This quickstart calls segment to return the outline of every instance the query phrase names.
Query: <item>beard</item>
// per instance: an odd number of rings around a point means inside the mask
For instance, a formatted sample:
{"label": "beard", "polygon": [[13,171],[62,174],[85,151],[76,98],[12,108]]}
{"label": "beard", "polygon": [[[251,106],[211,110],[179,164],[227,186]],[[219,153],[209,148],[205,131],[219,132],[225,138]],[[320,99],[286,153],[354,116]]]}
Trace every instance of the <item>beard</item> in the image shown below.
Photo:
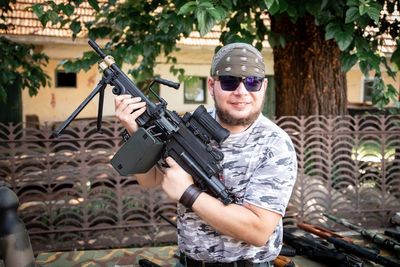
{"label": "beard", "polygon": [[221,122],[227,125],[236,126],[250,126],[259,116],[264,105],[265,97],[263,97],[262,105],[261,105],[259,109],[249,114],[247,117],[243,118],[235,118],[231,115],[230,115],[228,111],[222,109],[219,105],[215,98],[215,96],[213,96],[215,105],[216,113],[218,117]]}

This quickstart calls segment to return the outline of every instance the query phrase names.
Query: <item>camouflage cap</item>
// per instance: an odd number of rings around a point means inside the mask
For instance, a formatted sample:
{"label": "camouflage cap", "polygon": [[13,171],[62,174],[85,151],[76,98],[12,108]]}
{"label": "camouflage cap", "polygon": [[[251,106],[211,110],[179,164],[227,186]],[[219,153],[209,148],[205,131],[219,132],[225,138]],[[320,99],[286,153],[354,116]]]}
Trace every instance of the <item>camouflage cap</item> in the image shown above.
{"label": "camouflage cap", "polygon": [[233,43],[227,45],[223,47],[215,54],[212,62],[210,74],[213,76],[227,75],[239,77],[243,77],[254,76],[264,78],[265,76],[265,66],[262,54],[256,48],[249,44],[245,43]]}

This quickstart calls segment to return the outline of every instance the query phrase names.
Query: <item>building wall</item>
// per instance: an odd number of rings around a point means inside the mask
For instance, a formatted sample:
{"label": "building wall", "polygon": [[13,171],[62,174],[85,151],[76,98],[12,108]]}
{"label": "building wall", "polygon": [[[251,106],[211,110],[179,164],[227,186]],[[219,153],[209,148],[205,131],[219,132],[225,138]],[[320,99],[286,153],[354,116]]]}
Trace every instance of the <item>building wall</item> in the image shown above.
{"label": "building wall", "polygon": [[[51,44],[43,46],[43,52],[47,54],[50,58],[50,62],[45,69],[52,81],[50,87],[40,88],[37,96],[30,97],[26,91],[23,92],[23,116],[25,120],[26,115],[37,115],[40,122],[64,121],[82,102],[93,90],[101,78],[101,74],[98,70],[97,66],[93,66],[88,72],[82,71],[77,74],[77,88],[55,88],[55,76],[57,64],[66,58],[71,59],[79,57],[86,51],[91,49],[88,45],[82,44],[75,45],[65,44]],[[208,77],[210,68],[210,64],[214,53],[214,47],[206,46],[182,46],[181,51],[174,55],[178,58],[178,64],[174,67],[180,67],[184,68],[187,75],[204,77]],[[193,110],[199,105],[195,104],[184,104],[184,84],[182,84],[178,90],[164,86],[160,87],[160,96],[167,101],[169,109],[182,113]],[[170,72],[171,64],[165,64],[166,60],[160,57],[154,73],[165,79],[178,82],[178,78],[173,76]],[[114,96],[110,87],[107,87],[105,92],[103,116],[114,116]],[[81,111],[77,118],[93,118],[97,117],[98,95]],[[271,74],[273,70],[272,54],[266,52],[264,54],[267,64],[267,73]],[[213,100],[207,94],[205,106],[209,107],[213,106]],[[129,66],[122,66],[123,72],[128,72]]]}
{"label": "building wall", "polygon": [[[359,69],[355,67],[352,70],[347,73],[348,95],[347,97],[348,99],[349,104],[358,104],[363,102],[363,86],[364,76]],[[394,80],[385,73],[383,73],[383,78],[386,84],[390,84],[394,86],[399,92],[400,90],[400,73],[397,74],[396,79],[397,80]],[[369,78],[373,78],[373,73],[371,73]]]}
{"label": "building wall", "polygon": [[[77,88],[73,89],[69,88],[55,88],[55,70],[57,65],[61,60],[80,57],[84,51],[88,51],[92,49],[84,42],[71,45],[67,43],[53,43],[47,44],[42,47],[43,51],[51,58],[46,70],[52,80],[52,86],[39,89],[38,96],[30,97],[25,89],[23,92],[23,114],[24,120],[26,115],[37,115],[40,122],[64,121],[82,102],[93,90],[101,78],[101,74],[98,70],[97,66],[93,66],[88,72],[81,71],[77,76]],[[187,75],[206,77],[209,75],[210,64],[214,51],[214,47],[208,46],[180,46],[181,51],[174,55],[178,58],[178,67],[184,68]],[[162,85],[160,91],[160,96],[168,102],[168,109],[182,113],[193,110],[199,105],[195,104],[184,104],[184,86],[182,83],[178,91]],[[356,67],[347,74],[348,90],[348,99],[349,103],[360,103],[362,99],[361,90],[363,75]],[[177,82],[178,78],[173,76],[169,70],[171,65],[165,63],[165,59],[160,57],[154,73],[162,78]],[[103,116],[114,116],[114,97],[111,88],[106,88],[104,101]],[[97,95],[82,111],[77,118],[97,118],[98,97]],[[273,60],[272,51],[269,49],[263,51],[266,62],[266,71],[267,75],[273,75]],[[205,107],[209,107],[213,106],[213,101],[207,92]],[[396,82],[385,79],[388,81],[394,83],[395,88],[399,88],[400,74]],[[129,71],[129,66],[122,66],[125,72]]]}

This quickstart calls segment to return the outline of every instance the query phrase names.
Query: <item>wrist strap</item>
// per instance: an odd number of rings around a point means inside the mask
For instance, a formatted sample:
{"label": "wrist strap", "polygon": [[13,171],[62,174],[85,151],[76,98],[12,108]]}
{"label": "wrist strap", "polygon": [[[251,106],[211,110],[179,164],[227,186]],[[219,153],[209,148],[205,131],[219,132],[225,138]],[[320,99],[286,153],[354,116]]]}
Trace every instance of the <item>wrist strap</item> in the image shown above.
{"label": "wrist strap", "polygon": [[187,208],[190,209],[195,201],[197,199],[201,192],[194,184],[191,184],[185,191],[180,198],[179,201],[182,204]]}
{"label": "wrist strap", "polygon": [[124,130],[121,134],[121,136],[124,142],[127,142],[131,136],[127,130],[125,128]]}

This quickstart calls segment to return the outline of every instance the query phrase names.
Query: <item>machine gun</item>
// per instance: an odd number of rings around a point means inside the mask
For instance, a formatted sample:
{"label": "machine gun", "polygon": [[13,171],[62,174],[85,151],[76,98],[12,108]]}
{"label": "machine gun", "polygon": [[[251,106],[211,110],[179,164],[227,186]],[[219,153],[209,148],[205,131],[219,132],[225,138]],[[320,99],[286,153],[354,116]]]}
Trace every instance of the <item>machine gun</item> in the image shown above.
{"label": "machine gun", "polygon": [[233,197],[218,178],[222,170],[221,162],[224,154],[216,147],[230,135],[229,131],[222,127],[218,123],[206,110],[202,105],[195,110],[193,114],[187,113],[182,117],[175,112],[167,109],[167,102],[152,91],[151,87],[155,82],[179,89],[179,84],[156,77],[149,87],[151,92],[157,97],[159,103],[154,103],[145,95],[141,91],[116,64],[113,58],[102,51],[95,41],[89,40],[89,44],[102,59],[99,65],[103,72],[103,77],[93,91],[69,117],[66,121],[59,126],[53,133],[55,137],[59,136],[62,132],[91,100],[99,92],[99,102],[97,122],[97,130],[101,129],[102,112],[105,86],[109,85],[113,86],[112,92],[116,95],[129,94],[135,97],[140,97],[146,104],[146,111],[136,119],[139,130],[132,135],[111,160],[113,167],[122,175],[141,173],[148,171],[153,166],[163,157],[170,156],[187,172],[192,176],[195,182],[203,191],[207,190],[213,195],[218,198],[226,205],[234,201]]}

